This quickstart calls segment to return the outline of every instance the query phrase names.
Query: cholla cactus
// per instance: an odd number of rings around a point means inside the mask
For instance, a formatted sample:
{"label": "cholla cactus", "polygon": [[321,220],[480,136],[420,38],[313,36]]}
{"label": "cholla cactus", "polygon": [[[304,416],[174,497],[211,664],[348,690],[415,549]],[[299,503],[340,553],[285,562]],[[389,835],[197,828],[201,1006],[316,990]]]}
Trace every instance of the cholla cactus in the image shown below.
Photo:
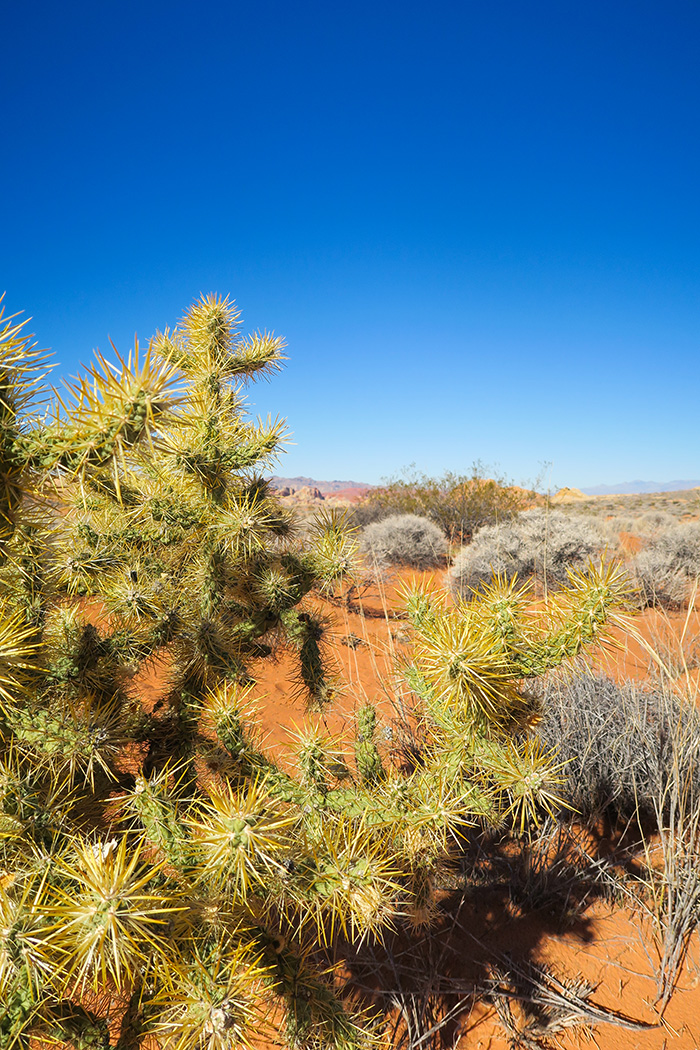
{"label": "cholla cactus", "polygon": [[[359,943],[402,921],[421,927],[436,914],[435,877],[467,826],[486,821],[527,821],[553,797],[551,760],[526,739],[535,712],[520,685],[598,638],[621,585],[612,573],[578,577],[558,597],[558,621],[545,627],[526,613],[526,594],[503,584],[469,607],[447,608],[423,592],[408,597],[415,633],[414,662],[404,668],[405,692],[423,723],[419,757],[411,769],[392,761],[376,709],[365,704],[358,713],[354,761],[319,728],[304,727],[294,740],[299,775],[283,771],[259,743],[249,691],[254,662],[284,644],[299,656],[298,684],[313,711],[334,698],[323,660],[324,623],[308,600],[353,569],[355,542],[338,514],[323,515],[302,537],[262,476],[285,436],[281,421],[251,422],[244,413],[242,383],[274,373],[282,359],[283,342],[269,334],[241,337],[234,305],[213,295],[193,305],[176,331],[161,334],[113,368],[102,358],[41,418],[32,415],[31,400],[44,362],[15,323],[0,330],[0,719],[0,998],[0,1046],[28,1046],[31,1037],[61,1039],[77,1047],[110,1045],[101,996],[119,996],[123,1013],[118,1047],[131,1050],[143,1040],[179,1050],[227,1050],[241,1044],[258,1025],[261,996],[276,996],[290,1046],[352,1048],[373,1041],[374,1020],[346,1006],[328,976],[324,949],[343,938]],[[167,689],[149,713],[140,702],[133,676],[157,658],[167,670]]]}
{"label": "cholla cactus", "polygon": [[497,579],[475,602],[450,605],[422,590],[408,594],[408,608],[414,627],[413,661],[404,672],[420,698],[429,731],[428,764],[439,756],[440,767],[451,771],[451,775],[488,786],[497,812],[517,819],[521,827],[540,805],[557,804],[551,758],[527,734],[539,719],[539,710],[526,682],[577,656],[584,647],[603,640],[611,618],[611,609],[625,607],[630,591],[629,581],[621,567],[589,565],[587,572],[570,572],[568,585],[560,590],[543,611],[531,611],[531,582],[518,586],[515,580]]}

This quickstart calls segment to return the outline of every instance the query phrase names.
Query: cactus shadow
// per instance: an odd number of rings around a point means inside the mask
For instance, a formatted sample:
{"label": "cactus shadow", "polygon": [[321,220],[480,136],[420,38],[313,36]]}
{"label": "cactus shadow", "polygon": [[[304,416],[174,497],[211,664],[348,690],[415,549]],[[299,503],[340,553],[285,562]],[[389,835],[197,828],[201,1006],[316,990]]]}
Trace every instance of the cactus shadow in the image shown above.
{"label": "cactus shadow", "polygon": [[[593,989],[550,972],[540,962],[546,939],[566,933],[567,939],[585,946],[596,937],[595,902],[614,901],[626,858],[611,848],[608,828],[580,829],[552,820],[534,840],[524,843],[506,835],[477,839],[468,844],[456,865],[442,873],[442,885],[436,889],[437,908],[433,925],[420,929],[401,921],[382,941],[355,946],[337,942],[334,961],[342,964],[347,990],[367,1008],[381,1014],[391,1046],[405,1050],[454,1048],[462,1034],[492,1014],[511,1040],[526,1037],[545,1040],[556,1036],[558,1020],[586,999]],[[581,1023],[591,1020],[581,1010]]]}

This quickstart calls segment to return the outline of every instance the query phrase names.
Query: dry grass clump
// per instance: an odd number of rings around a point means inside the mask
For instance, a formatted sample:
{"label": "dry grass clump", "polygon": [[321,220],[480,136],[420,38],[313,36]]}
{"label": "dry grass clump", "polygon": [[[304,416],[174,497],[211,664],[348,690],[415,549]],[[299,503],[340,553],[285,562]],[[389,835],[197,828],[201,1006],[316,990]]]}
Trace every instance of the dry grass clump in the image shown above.
{"label": "dry grass clump", "polygon": [[361,551],[371,563],[380,566],[389,564],[409,566],[418,569],[427,569],[439,565],[447,553],[447,542],[441,529],[427,518],[412,514],[401,514],[392,516],[368,525],[363,532],[360,543]]}
{"label": "dry grass clump", "polygon": [[458,552],[449,571],[449,585],[452,592],[464,597],[481,590],[499,576],[533,577],[550,585],[559,585],[565,582],[569,571],[583,568],[587,561],[607,547],[605,532],[597,522],[587,517],[556,511],[533,509],[523,513],[514,521],[485,527],[479,530],[470,544]]}
{"label": "dry grass clump", "polygon": [[[650,657],[649,674],[660,679],[680,679],[700,667],[700,630],[692,630],[689,615],[681,632],[675,631],[667,621],[653,626],[650,632],[650,642],[649,653]],[[694,595],[691,593],[691,607],[687,612],[691,613],[694,605]]]}
{"label": "dry grass clump", "polygon": [[674,765],[678,765],[700,799],[700,715],[692,705],[682,703],[674,692],[660,685],[650,690],[630,681],[621,685],[602,675],[582,673],[548,683],[542,699],[543,717],[536,731],[547,747],[555,748],[562,764],[562,796],[585,818],[595,818],[604,813],[611,813],[625,819],[637,816],[653,818],[669,783]]}
{"label": "dry grass clump", "polygon": [[672,514],[667,511],[650,509],[639,514],[635,519],[636,529],[643,535],[653,535],[657,533],[661,530],[672,526],[677,523],[677,518]]}
{"label": "dry grass clump", "polygon": [[634,566],[644,604],[677,607],[687,601],[693,581],[700,577],[700,522],[688,520],[662,529],[650,539],[649,544],[634,558]]}
{"label": "dry grass clump", "polygon": [[652,919],[659,961],[657,972],[657,1002],[662,1011],[673,994],[693,934],[700,922],[700,719],[695,692],[689,681],[683,692],[662,683],[648,691],[630,682],[619,686],[604,677],[582,674],[546,687],[543,701],[544,717],[537,731],[547,745],[556,747],[563,763],[561,794],[584,816],[592,819],[606,812],[627,821],[627,827],[636,827],[642,838],[635,849],[643,869],[631,891],[638,908]]}

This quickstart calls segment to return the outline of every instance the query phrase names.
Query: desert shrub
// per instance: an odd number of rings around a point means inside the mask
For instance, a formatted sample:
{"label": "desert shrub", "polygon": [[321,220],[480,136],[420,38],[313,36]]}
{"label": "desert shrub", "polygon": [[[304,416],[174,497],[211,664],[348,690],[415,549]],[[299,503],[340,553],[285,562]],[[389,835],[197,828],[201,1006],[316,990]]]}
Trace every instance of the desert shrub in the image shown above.
{"label": "desert shrub", "polygon": [[371,563],[379,565],[389,564],[410,566],[419,569],[427,569],[440,564],[447,551],[447,542],[443,533],[431,520],[411,514],[390,516],[367,526],[363,531],[360,542],[360,548]]}
{"label": "desert shrub", "polygon": [[489,584],[497,576],[511,577],[517,574],[521,578],[533,577],[549,584],[560,585],[567,577],[567,570],[581,569],[590,558],[600,553],[607,546],[604,532],[594,519],[562,512],[534,509],[521,513],[517,519],[507,523],[483,527],[476,533],[471,543],[458,552],[449,571],[449,585],[453,592],[465,597]]}
{"label": "desert shrub", "polygon": [[[635,522],[635,526],[640,535],[652,535],[664,529],[674,526],[676,523],[676,518],[671,514],[665,511],[657,510],[648,510],[639,514]],[[627,531],[635,531],[634,528]]]}
{"label": "desert shrub", "polygon": [[687,599],[693,581],[700,577],[700,522],[691,521],[680,523],[661,530],[651,538],[648,544],[634,559],[634,566],[644,603],[650,605],[679,606]]}
{"label": "desert shrub", "polygon": [[617,514],[607,518],[598,518],[597,521],[600,527],[607,537],[611,546],[617,546],[620,532],[625,532],[631,535],[639,537],[643,541],[648,540],[661,530],[675,524],[676,520],[673,516],[662,511],[647,511],[637,515]]}
{"label": "desert shrub", "polygon": [[447,472],[439,477],[432,477],[410,468],[401,476],[390,479],[381,486],[371,490],[353,510],[355,524],[364,526],[396,514],[412,514],[428,518],[437,524],[449,540],[467,542],[476,530],[486,524],[508,520],[533,502],[535,494],[517,487],[500,475],[493,478],[486,477],[484,467],[478,463],[473,466],[471,474],[463,475]]}
{"label": "desert shrub", "polygon": [[547,685],[542,698],[542,719],[536,731],[544,745],[555,750],[562,767],[562,796],[585,818],[594,818],[606,812],[627,819],[638,815],[644,819],[655,818],[659,800],[667,799],[669,783],[677,771],[691,786],[696,798],[700,799],[700,715],[692,705],[682,703],[676,694],[660,686],[649,690],[631,681],[620,685],[606,677],[589,673],[577,673]]}
{"label": "desert shrub", "polygon": [[600,517],[594,519],[601,533],[605,538],[607,546],[612,549],[617,549],[620,545],[620,533],[624,532],[636,536],[640,535],[639,530],[635,526],[635,521],[633,518],[619,515],[612,517]]}

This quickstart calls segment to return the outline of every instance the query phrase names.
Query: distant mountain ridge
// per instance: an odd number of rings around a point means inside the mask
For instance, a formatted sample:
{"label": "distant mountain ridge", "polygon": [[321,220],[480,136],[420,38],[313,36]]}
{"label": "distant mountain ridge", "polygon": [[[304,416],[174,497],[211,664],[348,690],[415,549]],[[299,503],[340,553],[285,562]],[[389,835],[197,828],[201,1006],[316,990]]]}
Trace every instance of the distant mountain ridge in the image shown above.
{"label": "distant mountain ridge", "polygon": [[[586,495],[609,495],[640,494],[681,491],[700,487],[700,480],[679,480],[663,482],[635,480],[612,485],[600,485],[577,490]],[[305,488],[317,490],[325,496],[357,490],[358,495],[375,487],[367,483],[348,480],[320,480],[305,476],[287,477],[273,476],[270,480],[273,488],[295,490]]]}
{"label": "distant mountain ridge", "polygon": [[587,495],[610,495],[655,493],[681,491],[700,487],[700,480],[680,480],[664,482],[646,481],[637,480],[629,482],[620,483],[616,485],[600,485],[579,490]]}
{"label": "distant mountain ridge", "polygon": [[316,489],[325,495],[331,494],[350,489],[367,490],[374,487],[368,484],[352,481],[337,480],[325,481],[302,476],[292,477],[283,477],[273,476],[270,481],[273,488],[280,489],[286,488],[296,490],[307,487],[311,489]]}

